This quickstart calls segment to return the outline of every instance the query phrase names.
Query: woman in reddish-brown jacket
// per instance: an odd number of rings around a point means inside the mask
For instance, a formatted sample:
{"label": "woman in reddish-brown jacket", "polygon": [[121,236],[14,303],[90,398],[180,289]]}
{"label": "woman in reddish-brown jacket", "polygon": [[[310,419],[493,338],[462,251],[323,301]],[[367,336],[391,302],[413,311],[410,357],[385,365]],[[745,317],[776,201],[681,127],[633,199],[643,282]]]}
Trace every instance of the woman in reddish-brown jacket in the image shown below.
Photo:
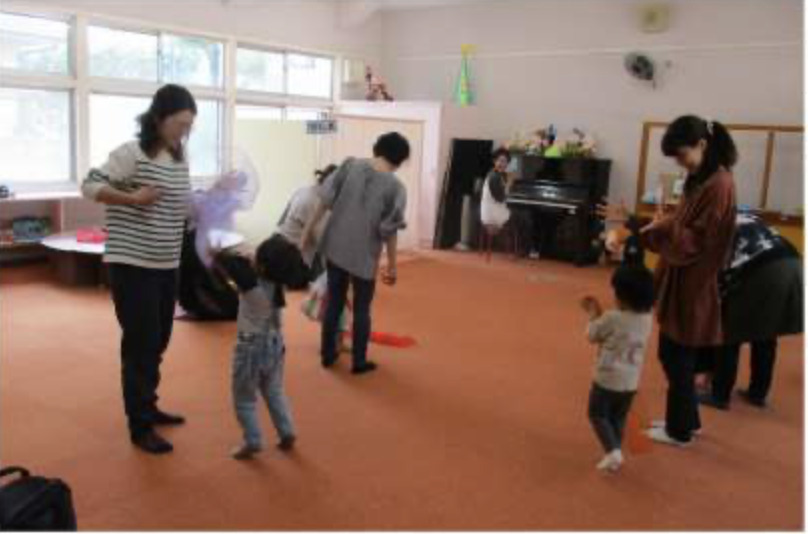
{"label": "woman in reddish-brown jacket", "polygon": [[730,252],[736,217],[735,187],[731,170],[737,160],[737,151],[731,136],[722,124],[692,116],[683,116],[671,123],[662,139],[662,151],[688,172],[682,200],[671,214],[658,216],[640,232],[645,247],[661,256],[656,271],[657,315],[660,326],[659,354],[668,382],[666,419],[649,430],[650,437],[656,441],[679,446],[687,444],[701,427],[694,384],[694,376],[697,348],[722,345],[718,276]]}

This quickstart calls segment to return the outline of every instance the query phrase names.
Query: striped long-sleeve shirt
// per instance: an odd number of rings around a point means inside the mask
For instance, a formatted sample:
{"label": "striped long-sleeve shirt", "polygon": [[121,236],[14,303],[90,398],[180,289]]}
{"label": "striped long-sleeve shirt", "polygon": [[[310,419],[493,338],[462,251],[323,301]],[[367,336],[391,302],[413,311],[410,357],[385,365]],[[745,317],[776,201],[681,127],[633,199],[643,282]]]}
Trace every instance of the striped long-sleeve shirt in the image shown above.
{"label": "striped long-sleeve shirt", "polygon": [[136,140],[121,146],[111,153],[107,162],[100,167],[91,170],[82,185],[82,194],[94,201],[103,187],[108,186],[124,191],[134,191],[140,187],[153,186],[162,194],[157,202],[149,206],[117,205],[107,207],[107,226],[109,234],[104,259],[106,263],[124,264],[153,269],[173,269],[178,268],[185,224],[189,213],[190,185],[188,162],[174,162],[170,155],[164,153],[152,160],[144,154]]}

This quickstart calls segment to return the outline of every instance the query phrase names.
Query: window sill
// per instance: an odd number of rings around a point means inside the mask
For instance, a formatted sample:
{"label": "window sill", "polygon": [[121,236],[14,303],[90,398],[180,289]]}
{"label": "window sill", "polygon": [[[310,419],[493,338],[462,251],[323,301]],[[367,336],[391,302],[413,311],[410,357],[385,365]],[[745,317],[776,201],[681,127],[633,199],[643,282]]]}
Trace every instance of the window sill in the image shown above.
{"label": "window sill", "polygon": [[65,200],[82,198],[80,191],[60,191],[58,192],[15,192],[12,197],[0,199],[0,203],[27,202]]}

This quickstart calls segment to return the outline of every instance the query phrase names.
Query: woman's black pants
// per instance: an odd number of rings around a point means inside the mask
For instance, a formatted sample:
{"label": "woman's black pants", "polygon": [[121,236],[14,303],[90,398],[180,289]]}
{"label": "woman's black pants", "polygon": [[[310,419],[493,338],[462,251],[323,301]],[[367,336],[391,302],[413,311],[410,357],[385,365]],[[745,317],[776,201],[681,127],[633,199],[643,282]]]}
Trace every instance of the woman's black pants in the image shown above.
{"label": "woman's black pants", "polygon": [[123,264],[109,264],[112,296],[118,321],[122,330],[121,351],[123,396],[130,434],[134,439],[152,429],[151,421],[157,410],[157,391],[160,381],[160,366],[171,337],[175,307],[177,282],[177,273],[175,269],[166,270],[142,268]]}

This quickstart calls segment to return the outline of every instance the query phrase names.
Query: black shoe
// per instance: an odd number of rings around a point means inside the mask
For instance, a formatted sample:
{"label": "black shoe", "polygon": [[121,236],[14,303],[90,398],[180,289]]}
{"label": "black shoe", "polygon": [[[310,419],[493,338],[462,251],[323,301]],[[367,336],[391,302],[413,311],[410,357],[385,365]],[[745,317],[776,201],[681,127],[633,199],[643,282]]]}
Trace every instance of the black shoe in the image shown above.
{"label": "black shoe", "polygon": [[145,452],[157,455],[169,453],[173,451],[173,445],[154,431],[149,431],[132,438],[132,443],[137,447]]}
{"label": "black shoe", "polygon": [[765,400],[761,399],[751,396],[748,390],[738,390],[738,395],[747,403],[753,406],[760,408],[765,408],[767,405]]}
{"label": "black shoe", "polygon": [[374,371],[378,368],[376,363],[368,361],[363,364],[364,365],[358,366],[354,366],[352,369],[352,373],[357,375],[364,374]]}
{"label": "black shoe", "polygon": [[729,403],[720,401],[711,394],[703,394],[698,396],[698,402],[703,405],[724,411],[729,411]]}
{"label": "black shoe", "polygon": [[286,436],[282,438],[279,442],[277,446],[279,450],[285,451],[289,451],[293,449],[296,441],[296,436],[290,435],[291,436]]}
{"label": "black shoe", "polygon": [[152,414],[150,418],[153,425],[158,426],[173,426],[184,425],[186,421],[184,417],[179,415],[169,413],[158,410]]}

